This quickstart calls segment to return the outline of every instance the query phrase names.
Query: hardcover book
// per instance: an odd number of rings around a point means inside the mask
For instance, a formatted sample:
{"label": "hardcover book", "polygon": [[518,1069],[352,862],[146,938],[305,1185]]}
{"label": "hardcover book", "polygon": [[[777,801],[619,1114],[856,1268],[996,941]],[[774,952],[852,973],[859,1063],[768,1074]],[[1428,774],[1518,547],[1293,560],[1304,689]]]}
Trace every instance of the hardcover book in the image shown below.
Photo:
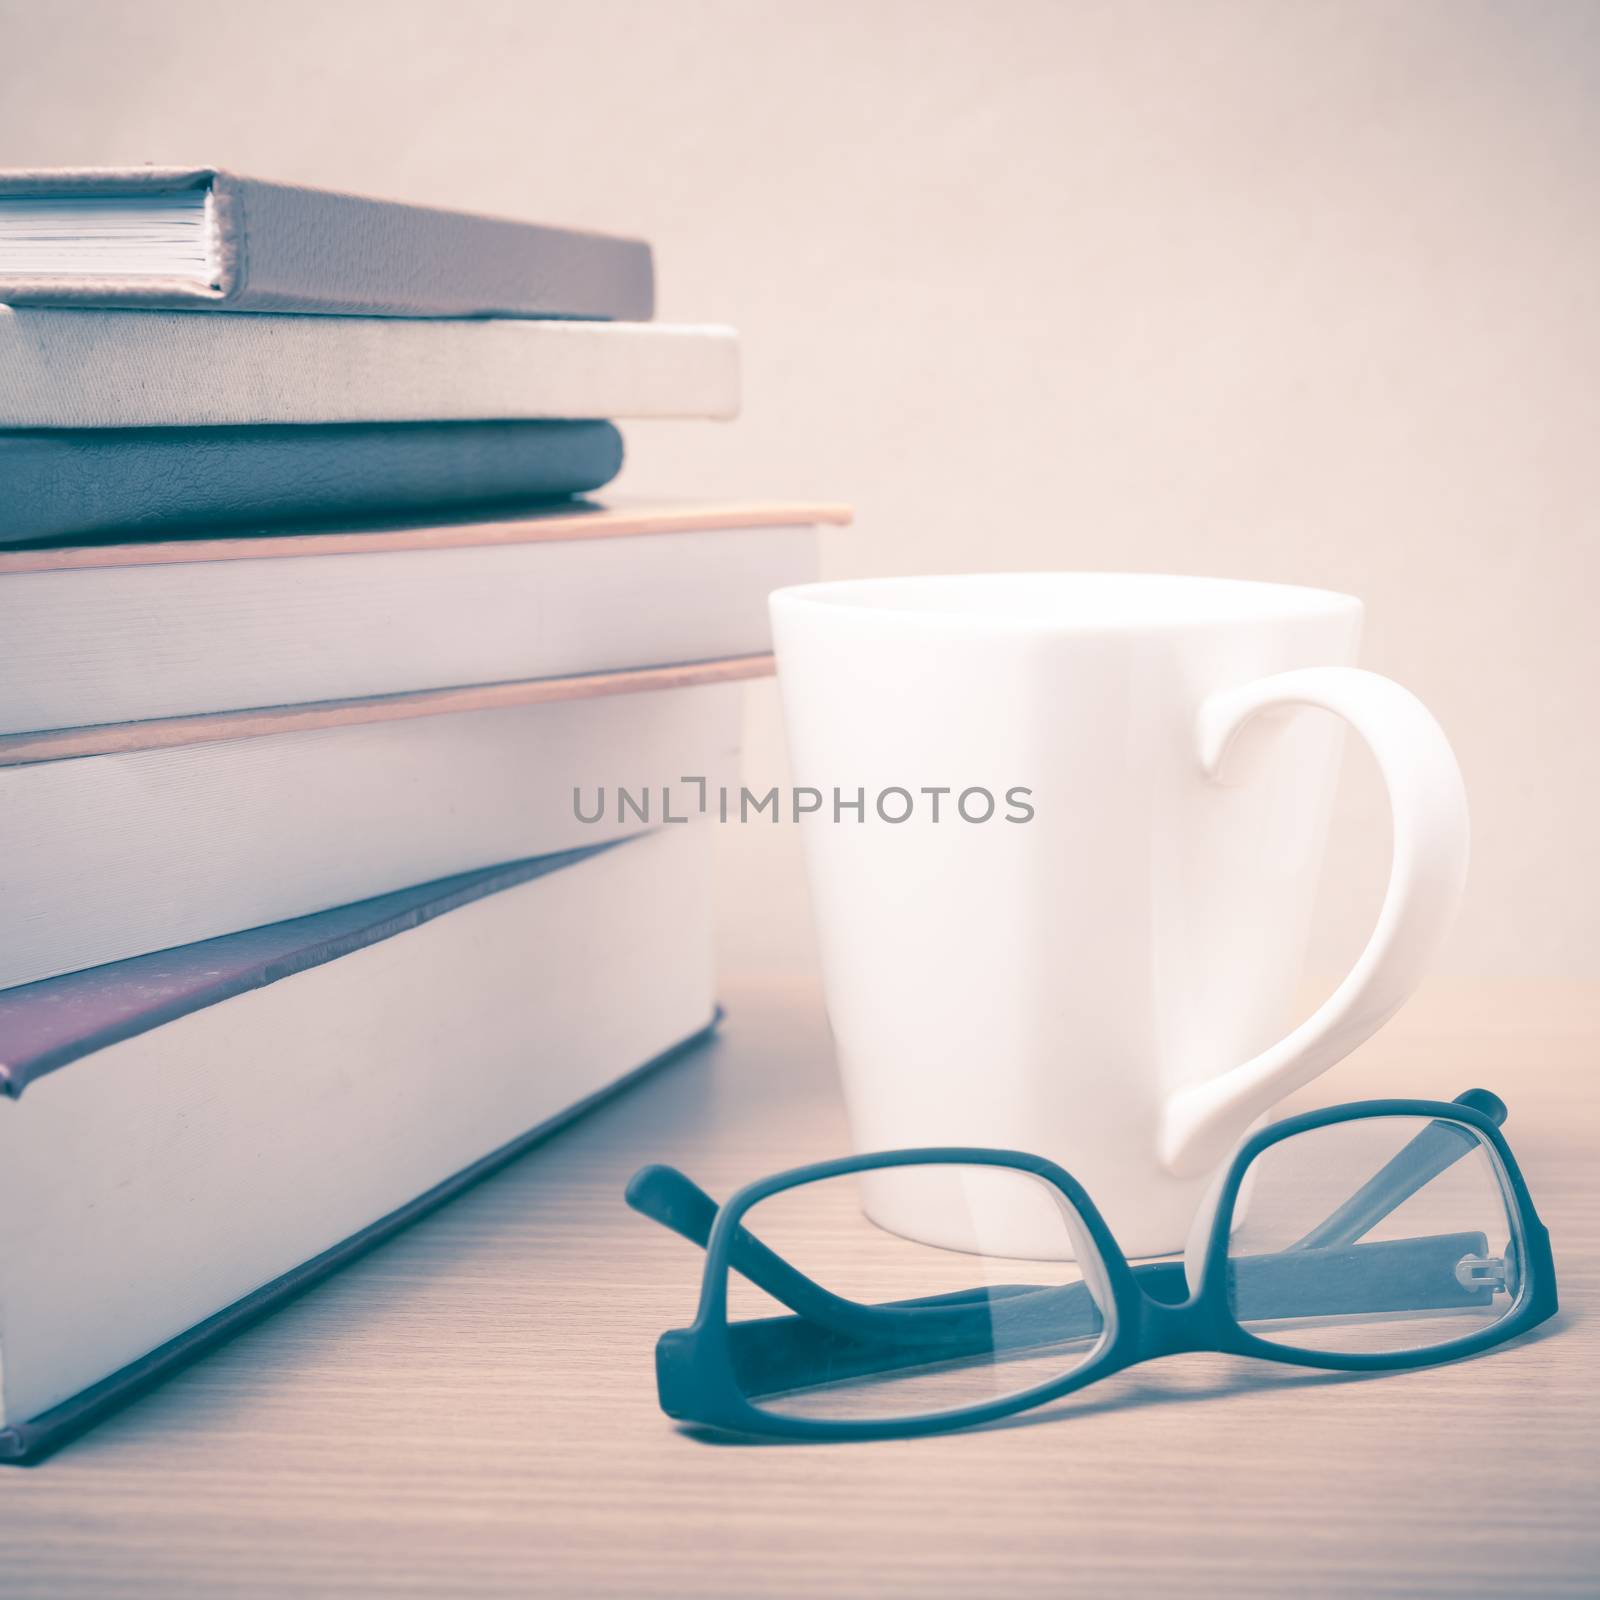
{"label": "hardcover book", "polygon": [[588,494],[612,481],[622,466],[623,444],[616,427],[605,421],[486,422],[38,430],[0,433],[0,543],[247,527],[317,519],[460,510]]}
{"label": "hardcover book", "polygon": [[738,345],[731,329],[642,323],[508,320],[421,321],[375,317],[302,317],[143,311],[66,310],[0,306],[0,429],[158,427],[518,419],[732,418],[738,408]]}
{"label": "hardcover book", "polygon": [[57,744],[58,759],[42,759],[47,745],[6,752],[42,757],[0,769],[0,817],[5,818],[5,848],[0,851],[0,989],[311,913],[463,871],[634,835],[665,820],[663,790],[677,790],[674,818],[688,818],[698,778],[711,795],[736,782],[742,703],[738,677],[771,670],[771,657],[758,657],[729,673],[726,663],[464,691],[114,727],[108,753],[67,755],[95,744]]}
{"label": "hardcover book", "polygon": [[713,1023],[710,825],[668,827],[620,845],[492,868],[301,919],[0,994],[0,1092],[0,1234],[6,1317],[0,1328],[0,1460],[30,1460],[502,1164]]}
{"label": "hardcover book", "polygon": [[215,168],[139,167],[0,171],[0,303],[151,307],[400,317],[541,316],[649,320],[654,310],[651,250],[645,242],[255,180]]}
{"label": "hardcover book", "polygon": [[[562,677],[761,655],[770,651],[769,592],[817,576],[820,524],[846,521],[848,511],[827,505],[691,505],[563,508],[474,518],[245,535],[0,550],[0,635],[6,658],[0,677],[0,736],[446,688]],[[0,765],[15,749],[0,737]]]}

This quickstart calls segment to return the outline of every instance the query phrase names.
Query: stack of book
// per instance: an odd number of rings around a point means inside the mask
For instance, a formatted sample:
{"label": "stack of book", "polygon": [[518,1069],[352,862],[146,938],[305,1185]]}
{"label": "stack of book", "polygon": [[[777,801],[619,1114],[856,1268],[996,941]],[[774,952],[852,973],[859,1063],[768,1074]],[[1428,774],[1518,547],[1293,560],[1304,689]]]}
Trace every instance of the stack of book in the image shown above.
{"label": "stack of book", "polygon": [[460,1188],[714,1021],[708,822],[683,803],[737,784],[741,680],[770,672],[767,592],[815,575],[818,525],[846,518],[826,505],[603,506],[585,499],[621,467],[620,418],[729,418],[737,408],[737,343],[729,330],[655,324],[650,249],[639,243],[241,180],[216,170],[0,173],[0,1105],[0,1459],[36,1457],[116,1403]]}

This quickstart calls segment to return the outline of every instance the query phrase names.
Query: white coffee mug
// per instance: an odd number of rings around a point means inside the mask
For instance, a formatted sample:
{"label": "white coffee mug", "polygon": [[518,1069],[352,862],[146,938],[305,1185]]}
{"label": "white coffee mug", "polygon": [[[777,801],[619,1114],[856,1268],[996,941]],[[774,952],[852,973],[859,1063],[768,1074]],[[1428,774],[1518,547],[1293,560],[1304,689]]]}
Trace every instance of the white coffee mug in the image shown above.
{"label": "white coffee mug", "polygon": [[[854,580],[779,590],[770,607],[829,1010],[854,1140],[862,1150],[934,1145],[1018,1148],[1053,1158],[1084,1183],[1130,1255],[1178,1251],[1218,1162],[1280,1099],[1327,1069],[1380,1027],[1410,995],[1455,915],[1469,854],[1467,806],[1459,769],[1439,724],[1407,689],[1355,666],[1363,607],[1348,595],[1271,584],[1173,576],[1049,573]],[[1342,740],[1342,718],[1370,744],[1387,785],[1394,815],[1392,875],[1373,936],[1351,972],[1319,1011],[1286,1034],[1307,938]],[[943,1215],[925,1191],[883,1180],[866,1187],[867,1214],[891,1231],[932,1244],[964,1237],[965,1219]],[[1053,1253],[1021,1215],[1000,1245],[1020,1258]]]}

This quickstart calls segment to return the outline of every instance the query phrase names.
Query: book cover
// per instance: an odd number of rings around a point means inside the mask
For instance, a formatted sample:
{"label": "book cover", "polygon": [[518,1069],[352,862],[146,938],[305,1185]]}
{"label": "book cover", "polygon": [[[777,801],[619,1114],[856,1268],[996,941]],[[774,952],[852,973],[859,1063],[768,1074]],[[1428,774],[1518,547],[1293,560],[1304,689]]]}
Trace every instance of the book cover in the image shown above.
{"label": "book cover", "polygon": [[211,167],[134,167],[0,171],[0,302],[15,304],[152,307],[424,318],[476,316],[650,319],[654,308],[653,263],[649,244],[636,240],[256,180]]}
{"label": "book cover", "polygon": [[572,865],[617,844],[611,840],[593,847],[573,849],[446,877],[320,912],[0,991],[0,1094],[15,1100],[33,1080],[92,1053],[249,990],[263,987],[396,935],[481,898]]}
{"label": "book cover", "polygon": [[583,495],[601,488],[621,471],[622,437],[608,421],[488,422],[33,430],[0,434],[0,479],[7,489],[0,517],[0,544],[129,533],[217,530],[309,520],[470,509]]}

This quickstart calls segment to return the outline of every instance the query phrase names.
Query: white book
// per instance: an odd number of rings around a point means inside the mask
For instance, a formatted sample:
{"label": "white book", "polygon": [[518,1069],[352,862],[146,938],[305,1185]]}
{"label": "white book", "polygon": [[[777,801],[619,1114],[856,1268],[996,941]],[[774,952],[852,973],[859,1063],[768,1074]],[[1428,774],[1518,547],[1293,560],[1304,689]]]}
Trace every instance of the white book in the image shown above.
{"label": "white book", "polygon": [[495,314],[648,320],[653,314],[653,262],[648,244],[638,241],[264,181],[216,168],[138,166],[0,171],[0,301],[15,304],[172,307],[209,313],[215,310],[432,317]]}
{"label": "white book", "polygon": [[640,323],[499,319],[430,320],[166,311],[0,308],[0,427],[21,429],[514,419],[731,418],[739,407],[738,339],[731,329]]}
{"label": "white book", "polygon": [[742,688],[738,681],[363,721],[386,704],[346,703],[328,726],[0,767],[0,989],[299,916],[464,871],[637,834],[672,814],[687,817],[699,792],[684,779],[702,779],[709,796],[736,784]]}
{"label": "white book", "polygon": [[[274,981],[270,960],[248,971],[224,949],[160,968],[168,989],[199,1006],[158,1024],[148,1015],[146,962],[0,998],[0,1063],[8,1042],[34,1048],[35,1076],[9,1080],[17,1099],[0,1101],[0,1459],[36,1453],[259,1310],[268,1308],[648,1062],[709,1026],[714,1014],[709,823],[664,829],[445,909],[399,932],[393,915],[372,943],[344,928],[341,950],[299,945],[306,966]],[[208,1003],[193,997],[194,969],[207,982],[214,967],[239,978],[231,995]],[[111,1043],[72,1037],[60,1009],[88,1011]],[[65,984],[55,1015],[38,1015]]]}
{"label": "white book", "polygon": [[458,686],[601,672],[765,653],[771,649],[767,597],[773,589],[816,577],[819,540],[814,522],[843,516],[837,507],[749,507],[563,513],[363,531],[0,551],[0,735]]}

